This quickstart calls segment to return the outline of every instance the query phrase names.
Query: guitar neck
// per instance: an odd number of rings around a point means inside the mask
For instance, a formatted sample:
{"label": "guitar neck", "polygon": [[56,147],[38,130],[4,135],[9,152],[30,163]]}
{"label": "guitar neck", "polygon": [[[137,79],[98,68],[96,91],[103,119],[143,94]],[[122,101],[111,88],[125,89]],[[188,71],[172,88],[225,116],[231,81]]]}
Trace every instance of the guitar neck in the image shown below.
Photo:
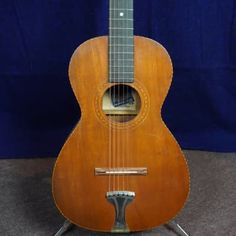
{"label": "guitar neck", "polygon": [[121,82],[124,83],[132,83],[134,80],[134,44],[133,21],[133,0],[110,0],[109,9],[109,82],[113,83],[117,83]]}

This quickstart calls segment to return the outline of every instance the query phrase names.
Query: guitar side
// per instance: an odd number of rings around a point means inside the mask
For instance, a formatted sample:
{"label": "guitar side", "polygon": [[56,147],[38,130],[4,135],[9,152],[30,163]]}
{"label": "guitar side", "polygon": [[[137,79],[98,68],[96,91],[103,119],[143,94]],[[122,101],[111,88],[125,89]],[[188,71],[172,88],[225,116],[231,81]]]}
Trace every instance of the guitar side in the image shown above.
{"label": "guitar side", "polygon": [[[110,232],[114,223],[115,213],[113,206],[107,200],[105,196],[108,191],[124,189],[135,192],[135,199],[126,207],[126,221],[130,231],[137,231],[151,229],[169,221],[181,210],[187,198],[189,191],[189,173],[186,161],[179,146],[161,118],[161,108],[171,83],[172,75],[172,65],[167,52],[161,45],[150,39],[135,36],[134,58],[135,78],[134,83],[130,84],[139,94],[141,102],[141,110],[135,119],[123,124],[110,126],[107,117],[103,112],[101,103],[103,94],[111,85],[108,81],[108,37],[100,37],[87,41],[78,48],[72,56],[69,71],[71,85],[81,108],[81,119],[64,145],[55,164],[52,181],[53,187],[53,194],[56,205],[62,214],[73,223],[87,229],[98,231]],[[114,166],[137,167],[143,167],[147,169],[147,175],[137,176],[95,176],[95,168],[108,167],[112,162]],[[112,132],[114,145],[112,152],[110,146]]]}

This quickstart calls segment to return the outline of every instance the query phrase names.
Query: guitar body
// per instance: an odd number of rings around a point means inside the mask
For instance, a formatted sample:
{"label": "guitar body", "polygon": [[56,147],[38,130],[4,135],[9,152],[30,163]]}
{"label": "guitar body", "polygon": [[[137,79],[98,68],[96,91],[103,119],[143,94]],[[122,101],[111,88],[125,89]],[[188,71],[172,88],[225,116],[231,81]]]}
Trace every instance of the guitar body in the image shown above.
{"label": "guitar body", "polygon": [[[81,108],[81,119],[65,143],[56,162],[53,174],[53,194],[56,205],[62,214],[73,223],[84,228],[97,231],[112,232],[116,212],[113,205],[106,198],[106,193],[110,191],[131,191],[135,193],[135,197],[125,208],[126,229],[122,232],[147,230],[158,226],[172,219],[182,208],[189,192],[189,174],[186,162],[179,146],[161,118],[161,108],[171,83],[172,77],[172,65],[169,55],[161,45],[152,40],[142,37],[134,36],[134,82],[128,85],[136,90],[140,97],[141,107],[137,117],[127,122],[110,122],[102,109],[102,98],[106,90],[115,84],[108,83],[108,37],[95,38],[85,42],[75,51],[70,62],[69,73],[72,88]],[[146,175],[95,175],[95,168],[104,168],[110,166],[121,167],[146,168]]]}

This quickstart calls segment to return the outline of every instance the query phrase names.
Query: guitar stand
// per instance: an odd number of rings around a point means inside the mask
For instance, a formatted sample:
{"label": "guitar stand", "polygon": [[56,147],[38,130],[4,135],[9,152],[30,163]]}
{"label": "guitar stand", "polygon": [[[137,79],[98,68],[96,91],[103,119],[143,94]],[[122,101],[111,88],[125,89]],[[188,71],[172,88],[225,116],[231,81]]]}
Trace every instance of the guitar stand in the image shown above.
{"label": "guitar stand", "polygon": [[[172,230],[173,231],[178,235],[181,236],[189,236],[179,224],[174,221],[172,221],[167,224],[165,224],[165,227]],[[70,222],[71,221],[66,220],[63,225],[59,230],[54,236],[61,236],[65,233],[72,229],[74,225]]]}

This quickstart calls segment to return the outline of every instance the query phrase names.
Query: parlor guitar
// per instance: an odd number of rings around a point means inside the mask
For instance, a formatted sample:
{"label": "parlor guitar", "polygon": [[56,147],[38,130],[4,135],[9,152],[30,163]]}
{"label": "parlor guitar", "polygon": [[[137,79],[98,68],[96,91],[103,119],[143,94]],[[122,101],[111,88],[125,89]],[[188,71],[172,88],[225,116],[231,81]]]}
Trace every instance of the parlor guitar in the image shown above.
{"label": "parlor guitar", "polygon": [[150,39],[133,35],[133,0],[110,0],[109,7],[109,36],[99,37],[88,40],[77,48],[71,59],[69,69],[70,82],[74,93],[81,107],[81,119],[63,146],[55,165],[52,179],[54,200],[61,213],[74,224],[90,230],[109,232],[126,232],[146,230],[160,225],[172,219],[183,207],[189,192],[189,174],[187,164],[179,146],[161,118],[161,108],[172,80],[172,66],[170,58],[166,50],[158,43]]}

